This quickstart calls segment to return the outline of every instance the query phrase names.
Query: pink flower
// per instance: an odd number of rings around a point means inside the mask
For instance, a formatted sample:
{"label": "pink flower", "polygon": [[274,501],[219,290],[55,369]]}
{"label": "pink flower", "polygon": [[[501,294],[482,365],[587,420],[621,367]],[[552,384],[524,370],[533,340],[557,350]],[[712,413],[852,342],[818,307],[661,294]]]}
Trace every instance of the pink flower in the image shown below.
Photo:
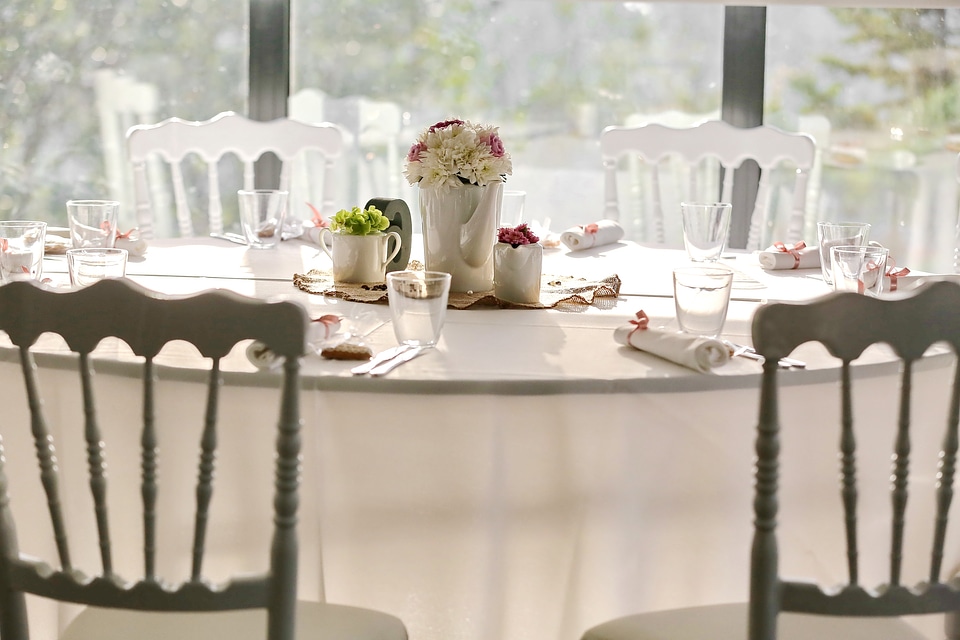
{"label": "pink flower", "polygon": [[410,149],[408,153],[406,158],[408,162],[419,162],[420,153],[425,150],[425,145],[418,141],[413,144]]}
{"label": "pink flower", "polygon": [[521,245],[534,244],[539,242],[539,237],[532,232],[526,223],[523,223],[514,228],[506,227],[500,228],[498,232],[498,242],[510,244],[515,248]]}
{"label": "pink flower", "polygon": [[505,149],[502,141],[498,134],[493,131],[482,138],[485,143],[490,147],[491,153],[494,157],[503,157],[505,153]]}

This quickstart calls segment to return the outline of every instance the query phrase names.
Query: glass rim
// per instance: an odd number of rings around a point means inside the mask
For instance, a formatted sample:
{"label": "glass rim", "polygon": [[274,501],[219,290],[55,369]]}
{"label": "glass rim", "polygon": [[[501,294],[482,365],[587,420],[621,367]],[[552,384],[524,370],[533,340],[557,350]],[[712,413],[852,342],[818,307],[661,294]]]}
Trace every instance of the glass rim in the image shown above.
{"label": "glass rim", "polygon": [[424,281],[428,280],[433,281],[443,280],[452,278],[451,274],[447,272],[435,271],[423,271],[406,269],[398,271],[388,272],[385,276],[390,279],[409,278]]}
{"label": "glass rim", "polygon": [[41,226],[45,227],[48,226],[48,222],[37,220],[0,220],[0,226],[9,227],[28,227]]}
{"label": "glass rim", "polygon": [[732,203],[722,202],[708,202],[686,201],[681,201],[680,206],[683,207],[685,206],[690,207],[717,208],[715,207],[726,208],[732,208]]}
{"label": "glass rim", "polygon": [[721,265],[691,265],[687,266],[676,267],[672,269],[672,273],[691,274],[695,274],[709,276],[734,275],[734,269]]}
{"label": "glass rim", "polygon": [[127,254],[128,250],[120,248],[110,247],[84,247],[80,248],[70,248],[65,251],[65,255],[100,255],[105,256]]}
{"label": "glass rim", "polygon": [[817,223],[818,227],[824,226],[835,227],[842,227],[861,228],[865,227],[870,228],[872,224],[868,222],[848,221],[818,221]]}
{"label": "glass rim", "polygon": [[832,254],[834,252],[841,253],[858,253],[862,254],[871,253],[889,253],[889,248],[875,245],[837,245],[829,247]]}
{"label": "glass rim", "polygon": [[115,200],[101,199],[79,199],[77,200],[68,200],[66,204],[69,206],[85,206],[108,205],[120,206],[120,202]]}

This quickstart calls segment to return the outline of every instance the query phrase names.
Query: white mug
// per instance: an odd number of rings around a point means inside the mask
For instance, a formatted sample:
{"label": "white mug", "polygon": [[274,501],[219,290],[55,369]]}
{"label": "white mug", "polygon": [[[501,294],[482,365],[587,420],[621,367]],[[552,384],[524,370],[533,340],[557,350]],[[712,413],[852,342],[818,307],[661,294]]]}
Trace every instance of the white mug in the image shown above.
{"label": "white mug", "polygon": [[[401,250],[401,236],[396,232],[381,232],[362,236],[339,233],[324,227],[320,232],[320,248],[332,259],[334,281],[345,283],[384,283],[386,266]],[[388,244],[391,237],[395,240],[392,250],[388,252]],[[328,233],[331,237],[329,244],[327,240]]]}

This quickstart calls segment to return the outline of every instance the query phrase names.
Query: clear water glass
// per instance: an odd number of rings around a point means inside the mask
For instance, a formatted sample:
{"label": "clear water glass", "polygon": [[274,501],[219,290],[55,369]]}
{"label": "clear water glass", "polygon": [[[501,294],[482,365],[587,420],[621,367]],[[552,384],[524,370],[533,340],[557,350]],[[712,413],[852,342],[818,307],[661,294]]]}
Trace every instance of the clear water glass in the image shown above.
{"label": "clear water glass", "polygon": [[674,269],[673,276],[675,308],[679,325],[682,332],[710,337],[716,337],[721,333],[727,313],[734,274],[732,270],[718,266],[694,266]]}
{"label": "clear water glass", "polygon": [[398,271],[386,274],[388,297],[396,339],[402,344],[422,346],[433,346],[438,342],[445,319],[451,280],[451,274],[442,272]]}

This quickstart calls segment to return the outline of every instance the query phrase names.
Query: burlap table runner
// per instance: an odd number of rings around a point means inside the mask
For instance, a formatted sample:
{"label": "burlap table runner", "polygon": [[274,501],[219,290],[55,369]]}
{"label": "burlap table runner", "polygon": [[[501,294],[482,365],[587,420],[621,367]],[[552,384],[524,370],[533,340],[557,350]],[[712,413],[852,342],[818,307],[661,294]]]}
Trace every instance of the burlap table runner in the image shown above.
{"label": "burlap table runner", "polygon": [[[508,302],[495,297],[493,291],[471,292],[450,292],[448,308],[467,309],[479,307],[519,308],[541,309],[545,308],[597,306],[603,308],[615,307],[621,284],[620,278],[614,274],[596,282],[569,276],[542,275],[540,301],[536,304],[522,304]],[[331,271],[313,269],[304,274],[295,274],[292,279],[296,287],[304,292],[339,298],[350,301],[372,303],[387,303],[386,284],[354,284],[334,283]],[[411,268],[418,266],[412,263]]]}

